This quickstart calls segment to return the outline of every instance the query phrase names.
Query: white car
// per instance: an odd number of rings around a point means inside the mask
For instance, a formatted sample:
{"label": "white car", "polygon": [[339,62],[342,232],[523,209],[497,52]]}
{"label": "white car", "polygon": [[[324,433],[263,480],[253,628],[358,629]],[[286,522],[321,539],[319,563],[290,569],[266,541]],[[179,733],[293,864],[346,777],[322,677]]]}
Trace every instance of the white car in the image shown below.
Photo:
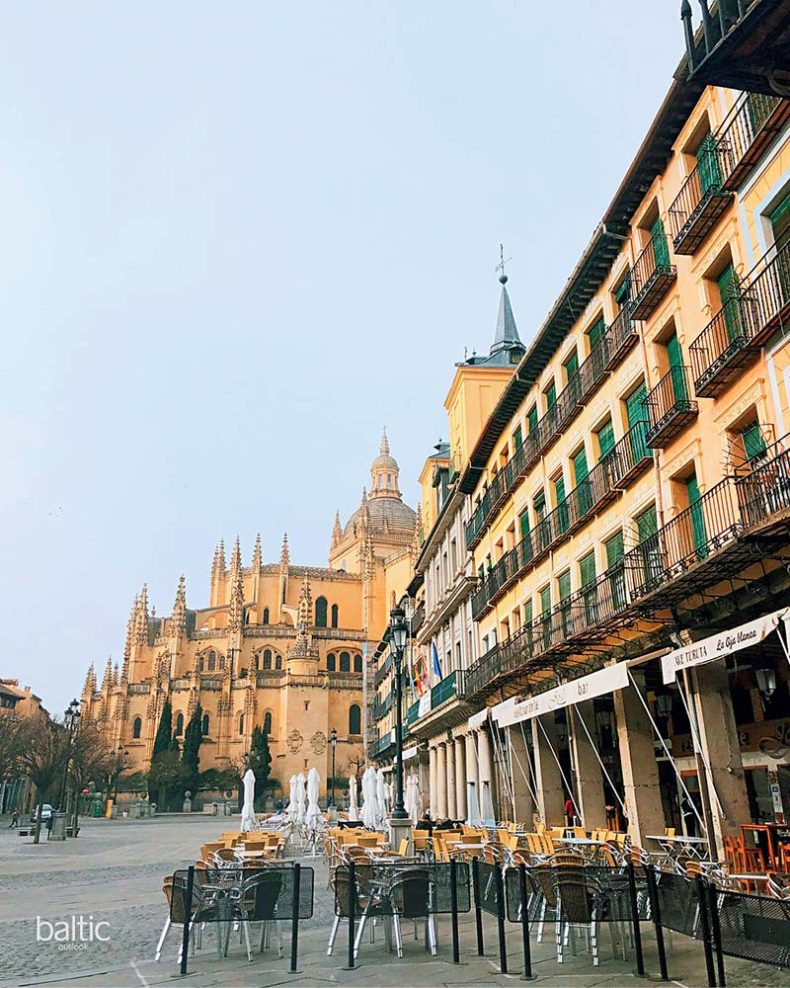
{"label": "white car", "polygon": [[[41,804],[41,818],[42,822],[45,822],[51,818],[53,812],[53,808],[51,804]],[[36,808],[31,815],[31,822],[35,823],[37,820],[37,812],[38,808]]]}

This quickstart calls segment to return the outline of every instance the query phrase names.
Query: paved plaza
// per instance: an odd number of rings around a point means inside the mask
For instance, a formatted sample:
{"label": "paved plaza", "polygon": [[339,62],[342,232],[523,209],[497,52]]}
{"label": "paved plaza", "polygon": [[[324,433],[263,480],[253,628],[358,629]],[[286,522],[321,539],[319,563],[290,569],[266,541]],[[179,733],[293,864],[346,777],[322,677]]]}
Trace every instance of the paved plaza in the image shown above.
{"label": "paved plaza", "polygon": [[[153,962],[154,948],[166,914],[162,877],[193,861],[200,845],[223,829],[222,819],[175,816],[146,821],[86,820],[80,837],[63,845],[44,842],[38,847],[5,826],[0,833],[0,942],[3,946],[0,986],[39,984],[101,986],[105,988],[170,983],[177,974],[178,931],[170,934],[161,963]],[[460,929],[461,965],[452,965],[449,917],[438,917],[439,953],[432,959],[420,941],[407,939],[402,960],[386,952],[383,936],[370,944],[366,934],[355,971],[345,971],[347,934],[344,924],[333,957],[326,957],[326,944],[334,912],[324,859],[306,857],[302,863],[315,867],[315,917],[301,925],[298,975],[288,974],[288,928],[284,923],[285,956],[278,959],[276,948],[256,955],[250,964],[239,942],[232,943],[229,958],[217,958],[214,929],[205,930],[203,948],[190,957],[189,984],[194,985],[451,985],[503,985],[519,978],[522,971],[520,928],[507,926],[510,975],[499,975],[496,922],[486,916],[486,957],[477,957],[472,915],[462,917]],[[560,968],[554,958],[553,926],[548,924],[544,943],[532,945],[536,982],[549,985],[610,986],[637,983],[634,958],[615,960],[607,929],[601,929],[601,966],[593,968],[590,955],[581,949]],[[81,915],[110,938],[76,950],[37,939],[38,919],[51,923],[67,920]],[[707,984],[701,946],[676,935],[669,951],[669,974],[675,984],[694,986]],[[729,985],[786,985],[786,973],[727,959]],[[648,978],[658,980],[657,954],[649,925],[643,925]]]}

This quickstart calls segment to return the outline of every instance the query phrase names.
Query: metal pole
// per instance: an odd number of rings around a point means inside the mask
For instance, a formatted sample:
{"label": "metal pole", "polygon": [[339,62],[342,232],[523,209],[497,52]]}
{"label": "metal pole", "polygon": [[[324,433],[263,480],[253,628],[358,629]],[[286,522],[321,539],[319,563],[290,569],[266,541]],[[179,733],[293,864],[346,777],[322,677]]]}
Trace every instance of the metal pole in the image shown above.
{"label": "metal pole", "polygon": [[336,740],[333,738],[332,747],[332,776],[331,799],[331,805],[335,807],[335,786],[336,764]]}
{"label": "metal pole", "polygon": [[519,865],[518,873],[519,877],[519,888],[521,915],[524,970],[521,980],[534,980],[534,976],[532,972],[531,951],[529,936],[529,925],[528,902],[526,875],[526,867],[523,863]]}
{"label": "metal pole", "polygon": [[355,932],[355,909],[357,892],[356,885],[355,865],[352,859],[348,864],[349,874],[349,926],[348,949],[348,962],[347,969],[352,970],[355,966],[354,950]]}
{"label": "metal pole", "polygon": [[710,927],[704,880],[701,875],[697,875],[694,881],[694,885],[697,899],[704,951],[707,975],[709,988],[716,988],[717,985],[714,966],[711,945]]}
{"label": "metal pole", "polygon": [[408,815],[405,809],[404,801],[403,782],[402,718],[402,678],[401,673],[402,649],[396,648],[395,652],[396,700],[396,797],[392,815],[393,819],[407,819]]}
{"label": "metal pole", "polygon": [[[453,963],[458,964],[460,961],[459,940],[458,917],[457,878],[457,862],[455,858],[451,858],[449,866],[450,871],[451,924],[452,930],[452,943]],[[440,863],[437,867],[443,867]]]}
{"label": "metal pole", "polygon": [[194,866],[189,866],[187,873],[187,883],[183,895],[183,910],[184,916],[181,955],[180,974],[187,975],[188,955],[190,932],[191,909],[194,885],[194,878],[195,870]]}
{"label": "metal pole", "polygon": [[640,977],[645,975],[643,954],[641,932],[635,876],[634,866],[632,862],[628,862],[627,869],[630,905],[635,952],[637,965],[637,973]]}
{"label": "metal pole", "polygon": [[293,865],[293,880],[294,884],[292,906],[291,960],[290,973],[297,973],[298,945],[298,938],[300,902],[301,865],[298,862]]}
{"label": "metal pole", "polygon": [[505,907],[504,886],[502,870],[498,864],[494,866],[496,870],[495,872],[497,912],[497,918],[501,974],[508,974],[507,957],[507,952],[505,930]]}
{"label": "metal pole", "polygon": [[479,861],[476,857],[472,859],[472,876],[477,942],[477,951],[479,956],[484,956],[484,946],[482,916],[480,905]]}
{"label": "metal pole", "polygon": [[718,894],[717,890],[711,883],[707,883],[708,900],[710,911],[710,923],[713,942],[716,954],[716,958],[718,981],[721,988],[725,988],[726,982],[722,944],[720,921],[718,909]]}
{"label": "metal pole", "polygon": [[665,981],[669,980],[667,967],[666,954],[663,932],[663,928],[661,924],[660,905],[658,894],[654,866],[646,865],[645,870],[651,907],[651,914],[653,919],[659,962],[661,980]]}

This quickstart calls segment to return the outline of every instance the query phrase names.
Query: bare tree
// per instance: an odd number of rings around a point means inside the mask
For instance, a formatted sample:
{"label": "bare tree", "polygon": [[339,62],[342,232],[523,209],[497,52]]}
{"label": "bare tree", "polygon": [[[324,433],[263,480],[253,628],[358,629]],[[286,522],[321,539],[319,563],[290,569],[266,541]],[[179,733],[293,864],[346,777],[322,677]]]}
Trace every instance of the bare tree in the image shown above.
{"label": "bare tree", "polygon": [[45,796],[52,789],[64,770],[69,742],[69,735],[62,725],[51,719],[44,717],[31,717],[25,719],[22,729],[24,737],[20,738],[19,763],[22,772],[36,788],[36,824],[34,838],[35,845],[40,842],[42,808]]}
{"label": "bare tree", "polygon": [[81,725],[72,738],[68,779],[69,787],[74,796],[74,808],[72,820],[73,834],[76,837],[79,815],[79,796],[92,782],[105,784],[111,778],[116,770],[116,757],[103,739],[95,723],[89,722]]}
{"label": "bare tree", "polygon": [[11,778],[19,773],[19,755],[24,736],[24,720],[17,712],[10,711],[0,714],[0,779]]}

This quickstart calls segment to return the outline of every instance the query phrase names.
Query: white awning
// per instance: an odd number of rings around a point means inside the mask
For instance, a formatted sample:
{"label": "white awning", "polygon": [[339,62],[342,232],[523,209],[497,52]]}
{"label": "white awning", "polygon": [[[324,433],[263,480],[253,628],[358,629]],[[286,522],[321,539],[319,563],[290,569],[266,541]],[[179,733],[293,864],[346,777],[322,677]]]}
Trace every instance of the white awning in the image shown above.
{"label": "white awning", "polygon": [[520,701],[506,701],[494,708],[492,712],[500,727],[509,726],[568,706],[628,687],[628,668],[626,662],[620,662],[537,695]]}
{"label": "white awning", "polygon": [[402,751],[402,759],[405,761],[417,757],[418,753],[418,745],[414,745]]}
{"label": "white awning", "polygon": [[488,720],[490,709],[486,707],[468,719],[468,730],[479,730]]}
{"label": "white awning", "polygon": [[755,620],[695,642],[671,652],[662,658],[663,683],[667,684],[675,681],[677,671],[714,661],[762,641],[778,627],[780,621],[790,619],[790,609],[782,609],[763,616]]}

